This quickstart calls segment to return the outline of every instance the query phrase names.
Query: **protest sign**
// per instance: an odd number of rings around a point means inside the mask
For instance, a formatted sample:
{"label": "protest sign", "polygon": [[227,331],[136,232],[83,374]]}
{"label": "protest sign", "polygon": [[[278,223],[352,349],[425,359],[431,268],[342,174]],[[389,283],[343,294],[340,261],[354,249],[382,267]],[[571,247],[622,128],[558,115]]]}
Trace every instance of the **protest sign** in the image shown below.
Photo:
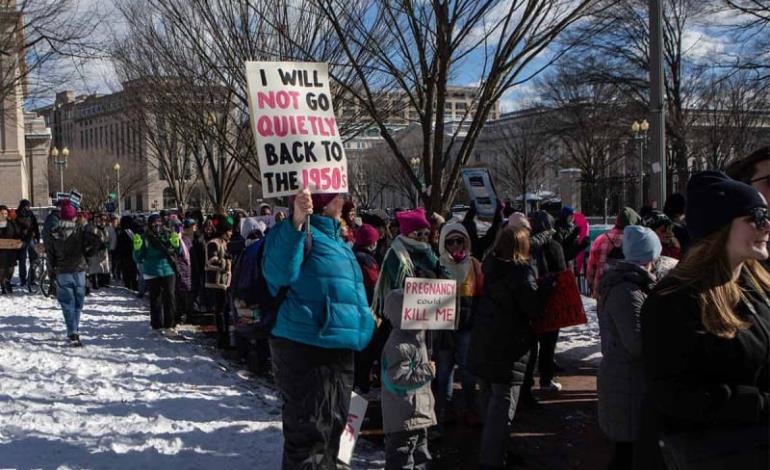
{"label": "protest sign", "polygon": [[456,326],[456,280],[407,278],[404,287],[404,298],[402,310],[401,328],[407,330],[414,329],[437,330],[453,330]]}
{"label": "protest sign", "polygon": [[314,193],[344,193],[348,191],[347,163],[333,108],[329,84],[327,63],[289,62],[246,62],[247,85],[252,128],[256,142],[259,166],[261,174],[263,197],[267,198],[294,195],[299,189],[307,188]]}
{"label": "protest sign", "polygon": [[359,435],[362,424],[365,417],[368,404],[367,400],[353,392],[352,392],[349,410],[346,425],[340,438],[340,442],[338,455],[338,459],[346,464],[350,464],[355,444]]}
{"label": "protest sign", "polygon": [[494,217],[497,205],[497,197],[487,168],[466,168],[462,170],[463,180],[467,191],[469,195],[475,203],[478,215],[482,217]]}
{"label": "protest sign", "polygon": [[21,248],[23,244],[21,240],[15,239],[0,239],[0,250],[17,250]]}

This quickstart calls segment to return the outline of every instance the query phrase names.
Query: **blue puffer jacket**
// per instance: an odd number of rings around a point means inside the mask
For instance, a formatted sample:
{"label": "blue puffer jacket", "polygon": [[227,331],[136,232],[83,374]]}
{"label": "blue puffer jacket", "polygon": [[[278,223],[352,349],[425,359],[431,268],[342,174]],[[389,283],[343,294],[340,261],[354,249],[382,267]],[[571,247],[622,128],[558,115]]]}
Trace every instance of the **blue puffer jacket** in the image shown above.
{"label": "blue puffer jacket", "polygon": [[331,218],[313,215],[311,219],[312,248],[306,259],[304,253],[305,231],[297,231],[289,220],[280,223],[271,229],[266,238],[263,261],[263,273],[273,295],[277,295],[281,286],[290,286],[287,295],[280,308],[272,335],[318,347],[363,350],[370,341],[374,328],[374,319],[369,309],[361,270],[351,249],[340,236],[340,224]]}

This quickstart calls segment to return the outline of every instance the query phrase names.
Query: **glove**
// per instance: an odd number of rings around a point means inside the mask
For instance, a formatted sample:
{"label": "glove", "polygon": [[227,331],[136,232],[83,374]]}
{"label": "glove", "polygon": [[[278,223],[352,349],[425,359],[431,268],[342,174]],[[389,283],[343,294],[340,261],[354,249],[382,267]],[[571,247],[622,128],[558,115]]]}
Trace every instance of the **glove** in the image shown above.
{"label": "glove", "polygon": [[143,241],[141,235],[137,234],[134,234],[132,239],[133,243],[133,247],[135,251],[140,251],[143,245]]}
{"label": "glove", "polygon": [[180,246],[181,238],[179,234],[175,232],[173,232],[169,237],[169,241],[171,246],[177,250]]}

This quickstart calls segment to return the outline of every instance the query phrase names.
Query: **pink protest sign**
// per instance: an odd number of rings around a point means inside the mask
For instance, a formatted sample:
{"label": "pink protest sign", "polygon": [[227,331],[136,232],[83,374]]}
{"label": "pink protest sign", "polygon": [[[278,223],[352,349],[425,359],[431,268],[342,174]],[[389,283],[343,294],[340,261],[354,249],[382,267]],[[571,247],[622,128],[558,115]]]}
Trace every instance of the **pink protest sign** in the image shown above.
{"label": "pink protest sign", "polygon": [[348,191],[347,161],[333,108],[329,84],[327,63],[290,62],[246,62],[247,84],[252,127],[255,137],[264,198],[293,195],[300,189],[307,187],[314,193],[344,193]]}

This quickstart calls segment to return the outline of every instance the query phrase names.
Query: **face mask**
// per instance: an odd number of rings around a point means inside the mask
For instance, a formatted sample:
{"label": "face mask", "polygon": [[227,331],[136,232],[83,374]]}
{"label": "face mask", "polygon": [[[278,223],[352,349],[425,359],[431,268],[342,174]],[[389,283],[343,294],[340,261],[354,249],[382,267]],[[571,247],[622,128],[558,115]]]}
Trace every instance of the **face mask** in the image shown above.
{"label": "face mask", "polygon": [[467,257],[467,253],[464,251],[457,251],[459,252],[452,253],[451,256],[454,261],[459,263],[460,262],[464,261]]}

